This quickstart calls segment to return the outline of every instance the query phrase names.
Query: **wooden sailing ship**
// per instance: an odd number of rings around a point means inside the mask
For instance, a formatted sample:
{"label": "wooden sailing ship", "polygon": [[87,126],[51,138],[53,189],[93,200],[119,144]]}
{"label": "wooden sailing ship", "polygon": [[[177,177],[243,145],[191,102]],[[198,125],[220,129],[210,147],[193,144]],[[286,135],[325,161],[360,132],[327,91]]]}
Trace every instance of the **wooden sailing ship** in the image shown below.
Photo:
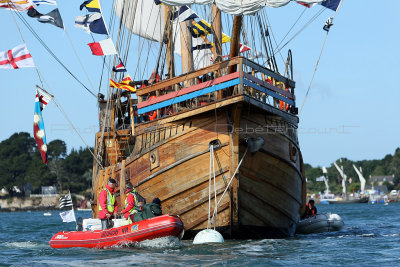
{"label": "wooden sailing ship", "polygon": [[[110,176],[118,181],[119,196],[117,200],[121,209],[125,199],[123,188],[129,180],[148,201],[155,197],[161,198],[163,213],[178,214],[185,225],[185,236],[188,237],[209,225],[209,197],[214,211],[214,187],[210,195],[209,187],[210,177],[215,175],[216,195],[219,202],[215,224],[218,230],[227,237],[240,238],[283,237],[293,235],[305,204],[306,189],[303,162],[297,135],[298,119],[294,93],[295,85],[288,70],[286,77],[239,54],[239,50],[242,16],[235,16],[233,23],[230,58],[222,61],[221,52],[221,26],[218,17],[219,10],[213,5],[214,19],[213,24],[214,45],[212,51],[218,60],[209,66],[195,70],[190,59],[191,47],[182,46],[183,74],[175,77],[171,48],[172,37],[166,44],[168,78],[157,81],[152,81],[136,90],[137,100],[128,92],[110,91],[107,98],[99,98],[101,129],[95,136],[95,152],[98,156],[93,169],[93,216],[98,217],[97,197]],[[214,157],[215,171],[210,174],[210,152]],[[287,70],[291,69],[291,54],[287,62]],[[164,36],[170,36],[171,32],[166,26]],[[172,7],[165,6],[166,12],[171,12]],[[221,198],[225,188],[228,192]]]}

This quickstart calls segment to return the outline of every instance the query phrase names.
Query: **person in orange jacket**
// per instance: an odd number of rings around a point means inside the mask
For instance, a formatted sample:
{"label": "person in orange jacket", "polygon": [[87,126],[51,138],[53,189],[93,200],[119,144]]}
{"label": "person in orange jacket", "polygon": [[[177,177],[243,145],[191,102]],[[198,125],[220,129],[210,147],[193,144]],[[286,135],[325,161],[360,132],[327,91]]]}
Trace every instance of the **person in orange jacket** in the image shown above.
{"label": "person in orange jacket", "polygon": [[302,217],[302,219],[305,218],[311,217],[317,214],[317,208],[315,206],[315,201],[312,199],[310,199],[308,204],[306,204],[306,208],[305,212]]}
{"label": "person in orange jacket", "polygon": [[143,209],[143,202],[140,202],[138,198],[138,194],[136,190],[130,182],[127,182],[125,186],[125,191],[126,197],[124,209],[120,212],[121,215],[124,214],[124,217],[131,223],[134,221],[133,218],[135,214]]}
{"label": "person in orange jacket", "polygon": [[102,230],[109,229],[107,228],[112,228],[112,224],[109,223],[109,220],[112,219],[117,212],[118,207],[117,202],[115,196],[116,180],[109,177],[108,182],[108,183],[104,189],[100,192],[98,201],[99,215],[98,215],[102,225]]}

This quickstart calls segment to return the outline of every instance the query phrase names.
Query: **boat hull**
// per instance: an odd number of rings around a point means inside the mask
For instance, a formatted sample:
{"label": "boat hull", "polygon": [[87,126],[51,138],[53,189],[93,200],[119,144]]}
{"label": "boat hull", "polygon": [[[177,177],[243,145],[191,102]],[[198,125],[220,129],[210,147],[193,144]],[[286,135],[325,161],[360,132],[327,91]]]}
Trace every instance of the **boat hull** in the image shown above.
{"label": "boat hull", "polygon": [[368,203],[369,199],[368,197],[362,197],[364,198],[360,198],[348,200],[325,200],[331,204],[349,204],[364,203]]}
{"label": "boat hull", "polygon": [[339,215],[335,214],[318,214],[311,217],[301,220],[297,225],[296,234],[311,234],[316,233],[331,232],[338,231],[342,229],[344,225],[344,223]]}
{"label": "boat hull", "polygon": [[145,240],[149,240],[162,237],[170,236],[181,237],[184,227],[183,222],[178,217],[169,215],[163,215],[124,226],[103,230],[87,231],[59,232],[52,237],[49,243],[52,248],[86,247],[87,248],[103,248],[121,245],[126,245],[130,243],[139,242]]}
{"label": "boat hull", "polygon": [[[99,172],[94,183],[95,198],[107,182],[108,177],[116,178],[121,188],[129,180],[148,201],[156,197],[161,199],[163,212],[179,215],[185,225],[185,238],[192,237],[199,231],[208,227],[210,165],[210,144],[215,144],[214,159],[215,189],[212,180],[211,210],[215,207],[215,192],[219,201],[225,188],[229,185],[228,190],[220,202],[216,219],[216,226],[226,238],[264,238],[269,237],[280,238],[294,235],[297,222],[304,209],[306,193],[301,154],[297,139],[297,116],[289,120],[266,111],[242,96],[220,102],[217,108],[214,104],[156,121],[138,125],[135,130],[135,143],[132,156],[118,164],[113,165]],[[262,138],[265,143],[256,151],[246,151],[248,138]],[[124,203],[125,197],[121,189],[119,203]],[[96,199],[93,206],[94,219],[97,217]],[[239,165],[246,152],[243,162]],[[238,172],[233,176],[238,167]]]}

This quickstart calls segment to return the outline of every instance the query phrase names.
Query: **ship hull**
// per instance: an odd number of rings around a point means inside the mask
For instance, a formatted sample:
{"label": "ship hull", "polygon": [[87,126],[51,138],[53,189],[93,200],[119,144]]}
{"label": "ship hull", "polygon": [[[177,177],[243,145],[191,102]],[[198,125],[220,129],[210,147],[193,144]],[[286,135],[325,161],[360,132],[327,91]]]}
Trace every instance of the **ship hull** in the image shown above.
{"label": "ship hull", "polygon": [[[302,173],[302,160],[296,134],[297,123],[263,109],[242,96],[210,105],[163,119],[139,125],[136,129],[134,149],[130,157],[120,163],[114,164],[99,172],[94,181],[94,197],[93,214],[97,216],[97,196],[109,177],[115,177],[119,183],[120,188],[124,187],[125,182],[130,181],[149,202],[157,196],[161,199],[163,213],[178,214],[185,225],[185,238],[189,238],[209,224],[209,197],[211,201],[211,212],[215,207],[215,193],[219,202],[216,225],[226,238],[246,238],[285,237],[293,235],[305,202],[305,185]],[[260,137],[265,142],[256,152],[248,152],[246,139]],[[210,169],[210,144],[214,144],[214,170]],[[215,190],[213,179],[211,194],[209,194],[210,172],[212,180],[215,173]],[[125,196],[122,189],[118,205],[124,202]],[[221,196],[227,187],[226,193],[220,201]]]}

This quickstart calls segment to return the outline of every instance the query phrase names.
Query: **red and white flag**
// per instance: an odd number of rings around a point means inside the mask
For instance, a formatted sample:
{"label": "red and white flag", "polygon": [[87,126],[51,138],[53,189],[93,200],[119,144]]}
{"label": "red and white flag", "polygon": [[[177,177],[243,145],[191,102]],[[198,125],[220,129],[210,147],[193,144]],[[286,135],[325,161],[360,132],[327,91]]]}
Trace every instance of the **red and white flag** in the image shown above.
{"label": "red and white flag", "polygon": [[51,100],[52,100],[53,96],[48,93],[47,92],[42,90],[38,88],[37,88],[36,92],[35,103],[38,102],[40,106],[40,108],[42,111]]}
{"label": "red and white flag", "polygon": [[240,42],[240,46],[239,50],[240,48],[240,53],[241,53],[251,50],[251,48],[246,45],[245,45],[241,43]]}
{"label": "red and white flag", "polygon": [[32,0],[0,0],[0,8],[3,8],[15,11],[17,11],[21,12],[27,10],[32,7],[33,3]]}
{"label": "red and white flag", "polygon": [[15,69],[29,67],[35,67],[35,65],[33,59],[26,46],[26,44],[22,44],[10,50],[6,51],[0,52],[0,68],[7,69]]}
{"label": "red and white flag", "polygon": [[117,54],[117,52],[113,43],[112,39],[108,38],[108,39],[98,42],[90,43],[88,44],[91,50],[93,55],[103,56],[104,55],[112,55]]}

